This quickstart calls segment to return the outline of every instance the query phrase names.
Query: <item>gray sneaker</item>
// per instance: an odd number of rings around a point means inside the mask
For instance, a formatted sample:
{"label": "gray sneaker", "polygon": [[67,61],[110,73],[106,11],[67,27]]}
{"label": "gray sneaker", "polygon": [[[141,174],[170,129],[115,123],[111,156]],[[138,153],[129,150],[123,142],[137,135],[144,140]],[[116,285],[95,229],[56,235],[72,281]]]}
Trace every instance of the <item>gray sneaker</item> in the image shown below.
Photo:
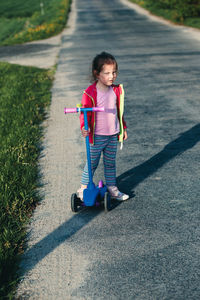
{"label": "gray sneaker", "polygon": [[128,199],[129,199],[129,195],[128,195],[124,193],[120,192],[116,186],[108,186],[108,190],[110,194],[111,198],[112,198],[119,201],[124,201]]}

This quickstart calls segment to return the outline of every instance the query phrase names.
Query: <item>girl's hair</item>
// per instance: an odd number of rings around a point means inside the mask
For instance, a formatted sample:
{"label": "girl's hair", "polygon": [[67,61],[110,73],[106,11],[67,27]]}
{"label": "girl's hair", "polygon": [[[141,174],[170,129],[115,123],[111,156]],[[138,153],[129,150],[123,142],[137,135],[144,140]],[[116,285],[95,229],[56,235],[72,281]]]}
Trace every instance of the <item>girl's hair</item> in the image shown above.
{"label": "girl's hair", "polygon": [[97,75],[101,72],[104,64],[115,64],[116,66],[116,71],[118,70],[118,66],[116,60],[113,55],[110,54],[106,52],[103,52],[99,54],[93,59],[92,66],[92,76],[91,80],[92,82],[96,81],[97,77],[95,76]]}

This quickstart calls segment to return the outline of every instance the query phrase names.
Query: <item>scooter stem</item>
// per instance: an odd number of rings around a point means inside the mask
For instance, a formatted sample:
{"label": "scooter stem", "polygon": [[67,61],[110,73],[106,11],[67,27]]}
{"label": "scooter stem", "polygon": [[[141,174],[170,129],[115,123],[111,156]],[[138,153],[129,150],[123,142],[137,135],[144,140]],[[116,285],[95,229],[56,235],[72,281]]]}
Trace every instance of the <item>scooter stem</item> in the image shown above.
{"label": "scooter stem", "polygon": [[[87,112],[91,111],[96,112],[102,112],[105,110],[104,107],[95,107],[87,108],[77,107],[75,108],[65,108],[64,111],[65,114],[70,113],[74,113],[83,112],[84,114],[84,122],[85,130],[88,130],[88,123],[87,116]],[[88,167],[89,180],[88,187],[89,189],[93,189],[95,186],[95,184],[93,182],[93,177],[91,165],[90,149],[89,140],[89,136],[87,136],[86,139],[86,148]]]}
{"label": "scooter stem", "polygon": [[[90,149],[89,140],[89,136],[86,136],[86,150],[87,156],[88,168],[89,180],[88,187],[89,189],[94,187],[95,186],[93,182],[93,177],[91,165]],[[87,116],[87,112],[88,111],[84,110],[84,124],[85,130],[88,130],[88,123]]]}

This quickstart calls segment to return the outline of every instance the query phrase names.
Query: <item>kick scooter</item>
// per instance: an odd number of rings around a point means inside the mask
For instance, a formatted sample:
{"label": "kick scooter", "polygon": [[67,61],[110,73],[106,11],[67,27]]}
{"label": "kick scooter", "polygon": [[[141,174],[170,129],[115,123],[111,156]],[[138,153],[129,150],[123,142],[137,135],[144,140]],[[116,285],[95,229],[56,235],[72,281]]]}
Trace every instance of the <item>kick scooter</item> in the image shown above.
{"label": "kick scooter", "polygon": [[[111,206],[111,200],[110,195],[108,192],[106,185],[104,185],[102,180],[100,180],[98,186],[95,186],[94,182],[93,181],[93,177],[91,165],[90,149],[89,142],[89,136],[86,136],[85,140],[86,142],[86,146],[87,160],[88,166],[89,182],[86,189],[84,189],[83,194],[83,201],[78,197],[76,193],[71,194],[71,208],[73,212],[77,212],[80,206],[81,207],[88,207],[97,206],[98,208],[103,201],[104,205],[104,208],[106,212],[110,210]],[[78,107],[74,108],[65,108],[64,111],[65,114],[70,113],[74,113],[83,112],[84,116],[84,124],[85,130],[88,130],[88,127],[87,112],[99,112],[104,111],[104,108],[97,107],[87,108]]]}

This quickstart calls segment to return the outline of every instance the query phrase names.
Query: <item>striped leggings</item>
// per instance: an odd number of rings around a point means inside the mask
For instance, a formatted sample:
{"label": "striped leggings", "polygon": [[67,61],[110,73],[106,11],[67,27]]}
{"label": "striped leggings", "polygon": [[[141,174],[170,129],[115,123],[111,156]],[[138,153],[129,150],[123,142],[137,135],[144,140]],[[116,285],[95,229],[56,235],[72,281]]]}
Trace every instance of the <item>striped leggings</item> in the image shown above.
{"label": "striped leggings", "polygon": [[[98,166],[100,160],[101,154],[102,151],[103,153],[104,173],[107,187],[108,186],[116,186],[116,161],[117,145],[118,141],[117,134],[115,135],[109,136],[95,135],[94,138],[94,145],[90,145],[91,165],[92,169],[92,173],[93,175]],[[87,185],[89,181],[88,169],[88,165],[86,162],[82,176],[81,184],[86,185]]]}

